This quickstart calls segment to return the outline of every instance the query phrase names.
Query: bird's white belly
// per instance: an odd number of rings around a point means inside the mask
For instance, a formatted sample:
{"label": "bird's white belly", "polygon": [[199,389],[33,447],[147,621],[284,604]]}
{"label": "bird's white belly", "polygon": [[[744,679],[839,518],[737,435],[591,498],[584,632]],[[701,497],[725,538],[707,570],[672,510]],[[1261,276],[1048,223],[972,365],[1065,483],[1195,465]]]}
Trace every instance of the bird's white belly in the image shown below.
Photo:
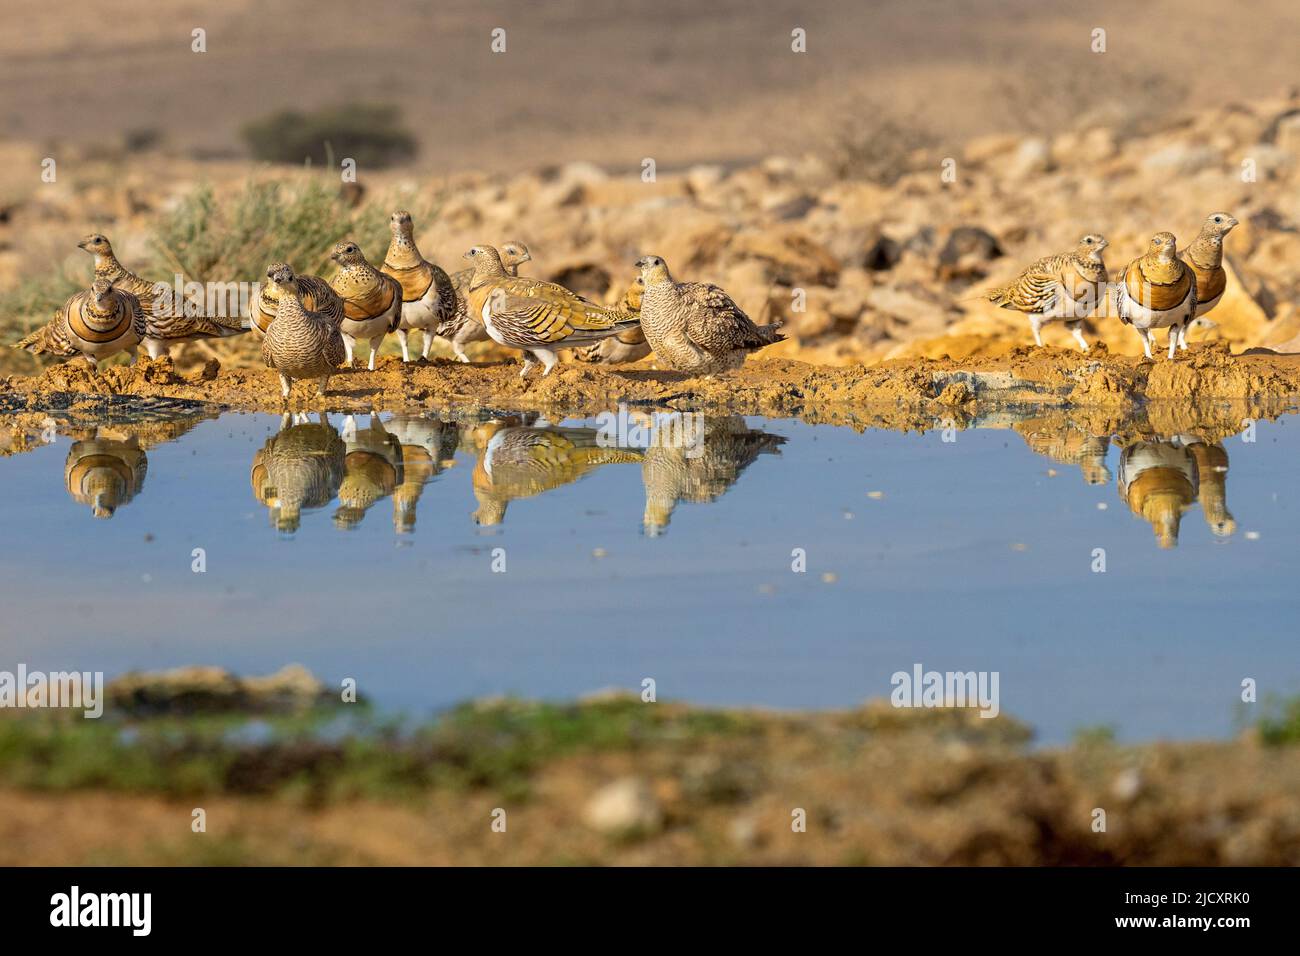
{"label": "bird's white belly", "polygon": [[1204,315],[1214,308],[1220,301],[1223,295],[1223,291],[1220,294],[1211,299],[1199,302],[1196,307],[1196,316]]}
{"label": "bird's white belly", "polygon": [[499,331],[494,325],[492,320],[490,296],[482,308],[481,318],[485,329],[493,340],[502,345],[507,345]]}
{"label": "bird's white belly", "polygon": [[388,330],[390,313],[386,312],[381,315],[373,318],[361,320],[348,318],[344,318],[340,327],[342,332],[356,339],[368,339],[376,337]]}
{"label": "bird's white belly", "polygon": [[1192,310],[1192,296],[1190,291],[1181,303],[1168,310],[1159,310],[1148,308],[1133,298],[1129,293],[1126,285],[1121,285],[1119,293],[1122,300],[1123,312],[1134,327],[1143,329],[1162,328],[1181,323],[1185,319],[1190,319]]}
{"label": "bird's white belly", "polygon": [[399,327],[403,329],[420,329],[436,327],[440,322],[437,305],[436,283],[431,285],[429,289],[421,299],[411,302],[404,302],[402,306],[402,317]]}

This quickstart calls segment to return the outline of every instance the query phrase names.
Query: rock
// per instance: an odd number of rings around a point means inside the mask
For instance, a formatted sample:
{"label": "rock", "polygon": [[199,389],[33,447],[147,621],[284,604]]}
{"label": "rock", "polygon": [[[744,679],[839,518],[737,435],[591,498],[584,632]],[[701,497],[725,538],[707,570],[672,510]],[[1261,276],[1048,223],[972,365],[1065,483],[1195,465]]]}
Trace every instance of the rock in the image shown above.
{"label": "rock", "polygon": [[193,666],[158,672],[129,672],[110,682],[105,689],[108,705],[132,716],[150,716],[225,713],[280,713],[300,711],[324,703],[341,701],[303,667],[294,663],[273,674],[260,677],[241,678],[222,668],[211,666]]}
{"label": "rock", "polygon": [[696,165],[687,170],[685,177],[688,188],[694,197],[699,198],[715,189],[726,177],[726,170],[721,165]]}
{"label": "rock", "polygon": [[1111,783],[1111,792],[1117,799],[1126,803],[1135,799],[1142,789],[1142,776],[1137,768],[1127,768],[1119,773]]}
{"label": "rock", "polygon": [[840,263],[827,249],[804,233],[793,229],[772,229],[746,233],[736,238],[731,249],[736,255],[764,260],[768,266],[772,281],[786,285],[833,284],[840,270]]}
{"label": "rock", "polygon": [[963,156],[966,162],[977,165],[986,163],[992,159],[1004,157],[1016,150],[1020,142],[1019,136],[1007,134],[992,134],[974,138],[967,142],[963,150]]}
{"label": "rock", "polygon": [[1030,138],[1022,141],[1008,160],[1005,170],[1005,175],[1010,178],[1024,178],[1048,172],[1053,168],[1051,149],[1048,143],[1040,138]]}
{"label": "rock", "polygon": [[988,274],[984,264],[1004,255],[1004,251],[995,236],[982,228],[971,226],[958,226],[951,231],[938,255],[937,270],[939,278],[948,281],[956,278],[983,277]]}
{"label": "rock", "polygon": [[597,791],[584,806],[582,813],[583,821],[591,828],[601,833],[613,836],[652,833],[660,829],[663,822],[662,810],[651,788],[642,780],[635,778],[624,778],[606,785]]}
{"label": "rock", "polygon": [[1190,175],[1218,165],[1222,162],[1222,156],[1216,149],[1204,144],[1177,141],[1146,155],[1142,161],[1143,168],[1149,171],[1175,175]]}

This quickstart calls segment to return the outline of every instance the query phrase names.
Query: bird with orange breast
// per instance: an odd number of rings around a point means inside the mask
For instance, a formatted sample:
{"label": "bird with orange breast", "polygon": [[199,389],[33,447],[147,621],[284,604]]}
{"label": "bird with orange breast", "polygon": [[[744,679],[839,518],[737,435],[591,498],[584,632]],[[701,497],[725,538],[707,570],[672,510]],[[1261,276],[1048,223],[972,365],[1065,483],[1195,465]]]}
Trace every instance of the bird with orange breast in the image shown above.
{"label": "bird with orange breast", "polygon": [[[1226,287],[1227,275],[1223,265],[1223,241],[1227,234],[1239,224],[1237,219],[1226,213],[1218,212],[1207,216],[1195,240],[1180,253],[1180,257],[1192,270],[1196,277],[1197,289],[1196,318],[1201,318],[1218,305]],[[1179,346],[1186,349],[1185,333],[1184,329],[1180,334]]]}
{"label": "bird with orange breast", "polygon": [[1180,339],[1185,340],[1185,328],[1195,318],[1198,298],[1197,277],[1194,271],[1179,258],[1176,240],[1171,232],[1158,232],[1151,238],[1147,253],[1129,263],[1118,282],[1112,286],[1112,302],[1115,312],[1124,324],[1132,325],[1142,340],[1145,358],[1152,359],[1152,329],[1169,328],[1169,359],[1173,359]]}
{"label": "bird with orange breast", "polygon": [[1124,448],[1120,456],[1118,486],[1120,496],[1135,514],[1151,524],[1162,550],[1177,546],[1181,517],[1196,499],[1198,475],[1196,460],[1186,447],[1175,441],[1139,441]]}
{"label": "bird with orange breast", "polygon": [[70,496],[80,504],[89,506],[94,517],[102,519],[112,518],[118,508],[132,500],[142,489],[147,470],[147,456],[133,436],[124,441],[98,436],[94,438],[75,442],[70,449],[65,464],[65,485]]}

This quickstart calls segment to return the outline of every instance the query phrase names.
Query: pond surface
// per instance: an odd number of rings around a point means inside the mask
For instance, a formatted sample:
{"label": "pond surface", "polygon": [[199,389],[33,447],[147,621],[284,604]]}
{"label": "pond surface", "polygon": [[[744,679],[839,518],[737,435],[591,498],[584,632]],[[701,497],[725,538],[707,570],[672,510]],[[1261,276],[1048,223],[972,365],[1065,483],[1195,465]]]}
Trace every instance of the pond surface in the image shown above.
{"label": "pond surface", "polygon": [[566,698],[654,678],[658,697],[708,704],[838,708],[889,695],[894,672],[998,671],[1001,710],[1031,723],[1044,743],[1064,742],[1078,729],[1109,724],[1121,739],[1225,737],[1241,726],[1240,681],[1256,678],[1262,695],[1300,693],[1297,475],[1300,439],[1294,418],[1258,423],[1254,434],[1206,441],[1185,433],[1120,444],[1058,419],[1018,422],[1006,415],[968,430],[911,434],[739,417],[580,419],[551,422],[521,413],[454,423],[431,414],[294,418],[236,413],[174,422],[122,423],[45,434],[48,444],[2,460],[0,668],[124,671],[206,663],[253,675],[297,661],[331,684],[351,676],[379,706],[420,716],[475,695]]}

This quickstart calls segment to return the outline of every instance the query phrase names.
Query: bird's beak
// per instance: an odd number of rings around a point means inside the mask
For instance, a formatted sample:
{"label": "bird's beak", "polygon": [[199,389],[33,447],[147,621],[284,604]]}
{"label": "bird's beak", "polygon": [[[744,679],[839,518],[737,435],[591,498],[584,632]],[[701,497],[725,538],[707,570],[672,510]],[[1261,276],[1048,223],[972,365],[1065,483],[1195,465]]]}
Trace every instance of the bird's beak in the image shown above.
{"label": "bird's beak", "polygon": [[87,249],[88,241],[86,240],[82,240],[77,243],[78,248],[80,248],[84,250]]}
{"label": "bird's beak", "polygon": [[1234,218],[1229,218],[1228,225],[1229,229],[1233,228],[1239,225],[1239,221]]}

